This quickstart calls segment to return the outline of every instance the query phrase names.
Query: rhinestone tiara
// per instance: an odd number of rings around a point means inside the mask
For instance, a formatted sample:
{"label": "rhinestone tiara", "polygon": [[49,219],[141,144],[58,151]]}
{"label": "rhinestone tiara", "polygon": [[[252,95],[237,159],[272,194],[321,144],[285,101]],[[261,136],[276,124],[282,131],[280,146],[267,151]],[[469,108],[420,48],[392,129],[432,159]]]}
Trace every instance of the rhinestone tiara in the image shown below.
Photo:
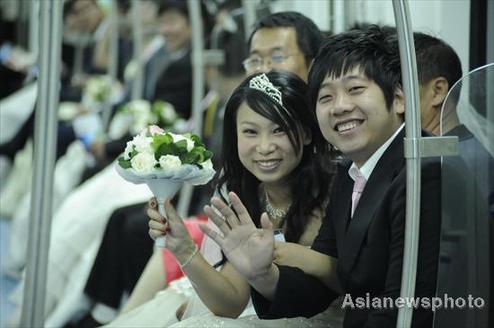
{"label": "rhinestone tiara", "polygon": [[265,73],[263,73],[251,79],[249,83],[249,87],[261,91],[270,97],[283,107],[282,98],[282,94],[269,80]]}

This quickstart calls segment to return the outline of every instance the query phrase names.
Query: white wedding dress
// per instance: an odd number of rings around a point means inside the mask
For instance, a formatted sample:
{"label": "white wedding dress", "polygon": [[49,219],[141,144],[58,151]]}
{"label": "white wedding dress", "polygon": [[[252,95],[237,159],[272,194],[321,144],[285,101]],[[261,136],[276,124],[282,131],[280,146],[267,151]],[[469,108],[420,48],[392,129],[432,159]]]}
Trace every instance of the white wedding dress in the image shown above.
{"label": "white wedding dress", "polygon": [[[47,275],[47,281],[45,307],[45,326],[50,327],[58,327],[62,326],[77,313],[87,307],[83,290],[91,269],[104,233],[105,228],[111,214],[118,208],[147,201],[153,196],[146,185],[135,185],[126,181],[119,176],[112,164],[81,185],[67,197],[53,216]],[[24,285],[23,279],[19,286],[13,294],[12,299],[16,304],[21,305]],[[14,314],[13,325],[20,319],[17,312],[17,319]]]}
{"label": "white wedding dress", "polygon": [[269,320],[263,320],[258,318],[252,306],[250,309],[253,313],[244,312],[239,318],[233,319],[215,316],[211,314],[193,316],[168,326],[176,328],[187,328],[191,327],[198,328],[224,327],[235,328],[312,328],[341,328],[343,325],[343,319],[344,313],[341,308],[341,298],[339,298],[325,311],[311,318],[298,317],[294,318],[285,318]]}

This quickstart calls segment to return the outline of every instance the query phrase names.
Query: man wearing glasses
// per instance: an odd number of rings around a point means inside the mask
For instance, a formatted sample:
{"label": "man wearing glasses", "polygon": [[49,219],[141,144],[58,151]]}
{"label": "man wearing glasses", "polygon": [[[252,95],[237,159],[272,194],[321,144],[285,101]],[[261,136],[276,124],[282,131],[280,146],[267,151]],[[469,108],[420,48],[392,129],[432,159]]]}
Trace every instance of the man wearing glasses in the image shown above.
{"label": "man wearing glasses", "polygon": [[257,22],[251,35],[248,41],[249,57],[243,61],[243,65],[248,75],[260,72],[266,72],[272,69],[277,69],[289,71],[297,75],[307,81],[309,67],[318,50],[322,40],[322,33],[312,20],[299,13],[293,12],[280,12],[262,18]]}

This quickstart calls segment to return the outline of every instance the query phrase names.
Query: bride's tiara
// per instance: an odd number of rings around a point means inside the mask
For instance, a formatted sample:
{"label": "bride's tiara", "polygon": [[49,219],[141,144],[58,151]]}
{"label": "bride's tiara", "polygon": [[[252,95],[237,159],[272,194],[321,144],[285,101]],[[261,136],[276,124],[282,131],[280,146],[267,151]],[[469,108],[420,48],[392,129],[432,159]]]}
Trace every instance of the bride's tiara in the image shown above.
{"label": "bride's tiara", "polygon": [[249,83],[249,87],[255,89],[262,91],[264,93],[270,97],[283,107],[282,98],[282,94],[269,80],[267,76],[263,73],[251,79]]}

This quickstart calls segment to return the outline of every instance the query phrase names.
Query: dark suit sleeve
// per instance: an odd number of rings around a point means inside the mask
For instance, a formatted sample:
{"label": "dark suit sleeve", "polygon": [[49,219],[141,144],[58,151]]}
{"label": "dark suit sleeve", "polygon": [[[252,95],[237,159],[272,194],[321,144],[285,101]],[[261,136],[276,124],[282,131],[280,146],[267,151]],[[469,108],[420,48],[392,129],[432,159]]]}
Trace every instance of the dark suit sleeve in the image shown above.
{"label": "dark suit sleeve", "polygon": [[[419,233],[419,243],[415,297],[433,297],[435,293],[439,248],[441,204],[440,189],[440,167],[437,163],[423,165],[422,174],[421,213]],[[390,297],[395,301],[400,295],[404,246],[405,217],[406,201],[405,182],[406,174],[403,170],[400,178],[396,179],[395,190],[390,196],[391,232],[390,230],[391,239],[389,253],[389,262],[384,291],[381,295],[375,295],[382,298]],[[365,327],[396,327],[397,309],[394,309],[374,309],[370,313]],[[412,327],[432,327],[432,311],[423,308],[419,308],[413,311]]]}
{"label": "dark suit sleeve", "polygon": [[317,237],[316,237],[311,248],[316,251],[333,257],[338,259],[338,253],[337,249],[336,236],[333,221],[334,216],[330,207],[328,207],[326,211],[326,216],[322,224]]}
{"label": "dark suit sleeve", "polygon": [[[287,317],[296,317],[300,316],[309,317],[317,314],[325,310],[329,305],[338,295],[332,291],[323,283],[318,279],[306,274],[299,268],[284,266],[278,266],[280,274],[274,298],[272,303],[252,288],[251,292],[252,298],[256,312],[261,319],[271,319]],[[336,254],[336,241],[334,237],[334,231],[332,223],[330,219],[330,211],[327,211],[328,214],[325,218],[316,239],[313,244],[313,249],[322,253],[331,255]]]}
{"label": "dark suit sleeve", "polygon": [[337,296],[337,295],[328,288],[319,280],[311,276],[306,274],[299,268],[284,266],[279,266],[280,276],[273,301],[270,302],[252,288],[251,295],[256,312],[260,318],[265,319],[288,318],[301,316],[310,317],[324,311]]}

